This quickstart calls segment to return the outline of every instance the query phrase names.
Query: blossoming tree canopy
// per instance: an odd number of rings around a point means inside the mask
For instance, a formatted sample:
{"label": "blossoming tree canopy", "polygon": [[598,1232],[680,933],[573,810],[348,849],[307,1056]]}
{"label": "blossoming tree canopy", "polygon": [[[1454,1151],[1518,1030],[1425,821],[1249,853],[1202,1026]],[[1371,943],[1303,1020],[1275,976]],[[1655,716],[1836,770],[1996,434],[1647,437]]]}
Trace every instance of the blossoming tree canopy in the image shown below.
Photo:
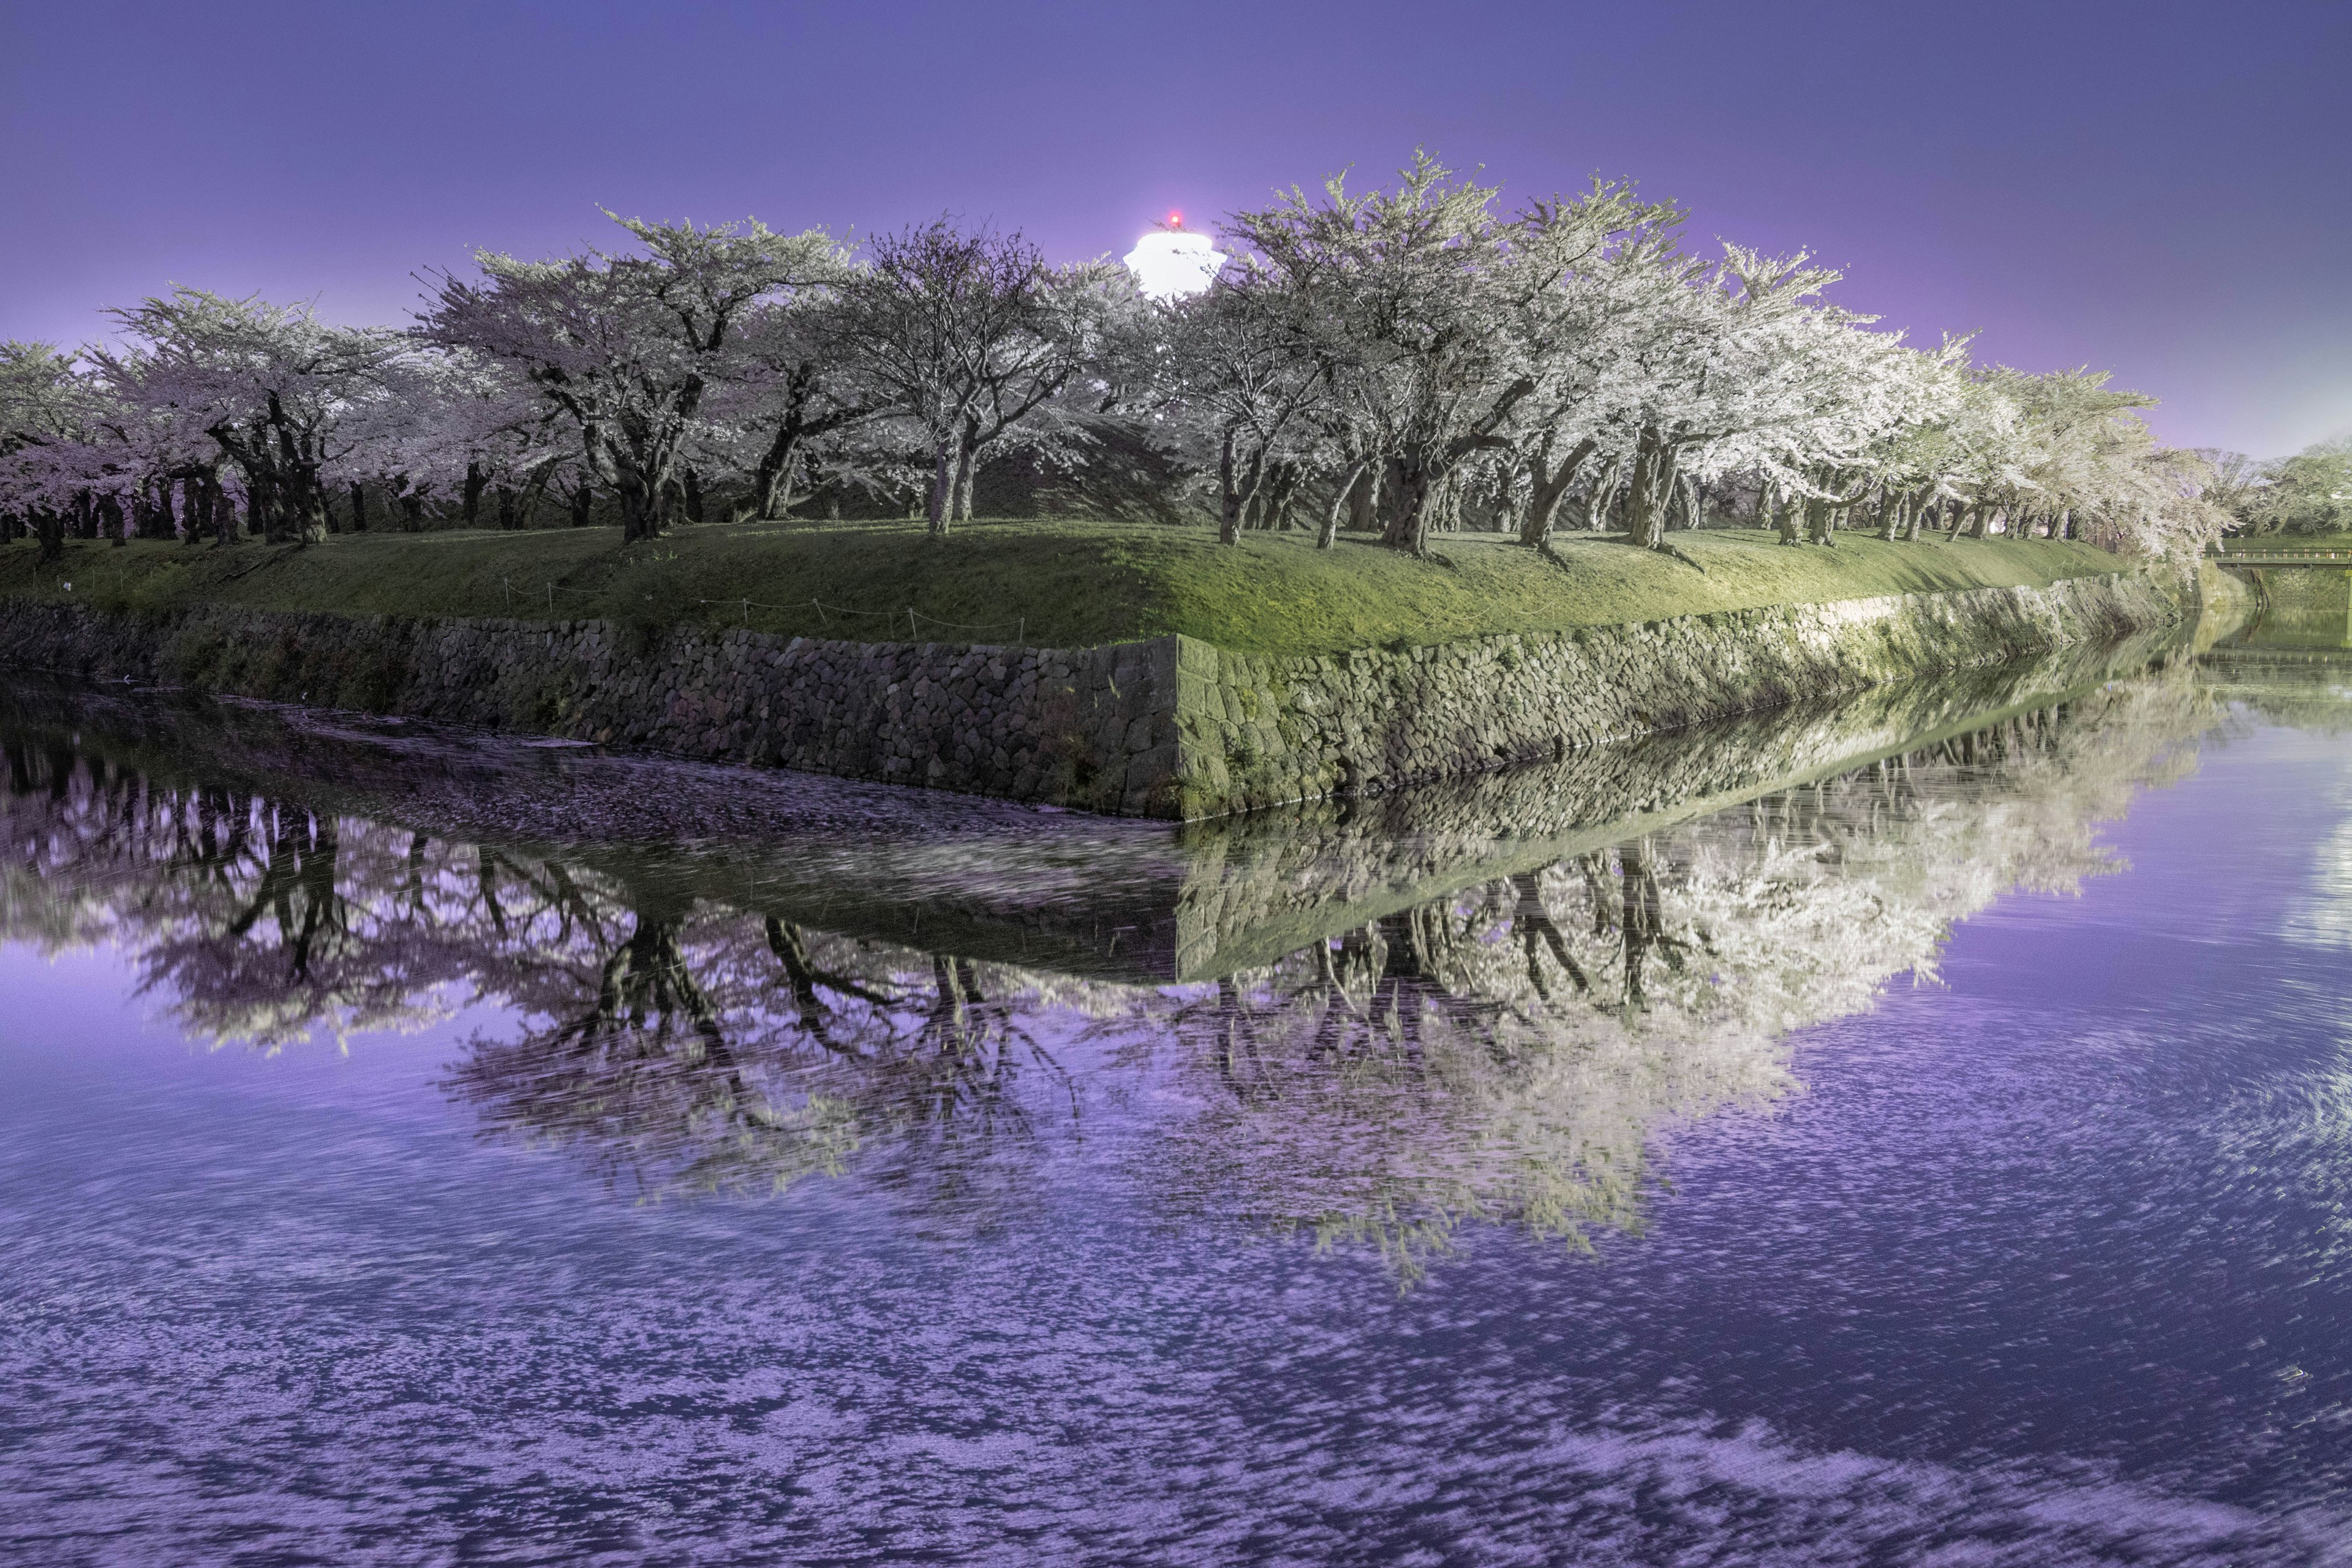
{"label": "blossoming tree canopy", "polygon": [[614,218],[620,242],[541,261],[479,251],[471,268],[429,274],[418,318],[402,331],[337,326],[312,310],[181,289],[114,313],[116,341],[75,351],[12,343],[0,353],[0,542],[31,533],[52,556],[67,536],[236,539],[239,529],[299,544],[383,518],[400,527],[533,526],[550,499],[571,525],[618,520],[628,542],[719,515],[772,521],[820,496],[829,515],[926,516],[933,534],[970,520],[983,468],[1122,479],[1133,504],[1165,521],[1213,518],[1228,545],[1253,531],[1304,529],[1327,549],[1347,530],[1423,557],[1433,535],[1477,528],[1544,550],[1565,525],[1675,553],[1674,531],[1738,520],[1796,546],[1832,547],[1850,527],[1898,542],[1938,532],[2086,540],[2141,555],[2192,552],[2225,523],[2302,529],[2348,527],[2342,454],[2318,451],[2271,471],[2161,448],[2138,416],[2151,400],[2084,368],[2034,374],[1972,362],[1967,337],[1919,348],[1827,296],[1841,277],[1805,257],[1688,243],[1684,211],[1617,181],[1517,202],[1422,152],[1386,185],[1337,177],[1225,217],[1215,240],[1171,215],[1124,257],[1056,265],[1018,232],[942,218],[843,241],[825,230]]}

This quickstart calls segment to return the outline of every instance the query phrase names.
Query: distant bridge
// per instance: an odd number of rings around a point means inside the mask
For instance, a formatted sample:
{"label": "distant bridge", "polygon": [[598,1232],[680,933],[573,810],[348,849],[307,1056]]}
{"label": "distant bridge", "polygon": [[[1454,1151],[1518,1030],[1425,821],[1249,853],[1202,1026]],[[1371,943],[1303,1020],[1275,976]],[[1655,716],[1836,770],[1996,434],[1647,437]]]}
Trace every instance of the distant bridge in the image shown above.
{"label": "distant bridge", "polygon": [[2207,558],[2221,565],[2230,567],[2330,567],[2339,570],[2352,570],[2352,548],[2301,548],[2290,546],[2225,547],[2209,550]]}
{"label": "distant bridge", "polygon": [[2263,542],[2227,541],[2222,548],[2209,552],[2206,558],[2246,582],[2255,592],[2260,608],[2250,635],[2256,640],[2342,648],[2352,646],[2352,547],[2306,547]]}

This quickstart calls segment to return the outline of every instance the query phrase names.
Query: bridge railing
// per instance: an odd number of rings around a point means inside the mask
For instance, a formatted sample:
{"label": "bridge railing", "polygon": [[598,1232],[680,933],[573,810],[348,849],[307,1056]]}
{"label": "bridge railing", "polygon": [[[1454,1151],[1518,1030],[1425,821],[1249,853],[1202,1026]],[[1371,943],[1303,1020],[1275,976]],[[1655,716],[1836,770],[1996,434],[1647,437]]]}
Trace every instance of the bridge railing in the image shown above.
{"label": "bridge railing", "polygon": [[2352,566],[2352,546],[2304,546],[2297,544],[2254,544],[2234,541],[2226,541],[2207,547],[2206,557],[2223,564],[2314,565],[2333,563]]}

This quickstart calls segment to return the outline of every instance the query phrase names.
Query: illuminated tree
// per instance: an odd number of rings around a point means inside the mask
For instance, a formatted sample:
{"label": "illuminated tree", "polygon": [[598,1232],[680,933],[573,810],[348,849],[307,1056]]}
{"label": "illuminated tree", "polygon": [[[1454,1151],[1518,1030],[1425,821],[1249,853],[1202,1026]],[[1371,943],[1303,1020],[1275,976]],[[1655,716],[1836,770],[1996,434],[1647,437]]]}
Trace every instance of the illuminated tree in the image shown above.
{"label": "illuminated tree", "polygon": [[842,279],[827,329],[855,373],[897,418],[914,427],[930,468],[925,512],[934,536],[971,516],[972,482],[982,454],[1028,434],[1101,350],[1110,311],[1133,286],[1104,263],[1053,268],[1020,234],[965,233],[945,217],[876,239],[868,247],[866,265]]}
{"label": "illuminated tree", "polygon": [[426,343],[476,353],[522,376],[572,424],[588,470],[620,497],[625,542],[650,537],[666,529],[683,497],[678,461],[715,381],[725,374],[753,307],[832,278],[837,267],[834,245],[822,231],[780,236],[754,220],[706,227],[614,218],[645,248],[642,256],[590,251],[555,261],[528,262],[486,250],[476,255],[478,280],[441,275],[415,331]]}

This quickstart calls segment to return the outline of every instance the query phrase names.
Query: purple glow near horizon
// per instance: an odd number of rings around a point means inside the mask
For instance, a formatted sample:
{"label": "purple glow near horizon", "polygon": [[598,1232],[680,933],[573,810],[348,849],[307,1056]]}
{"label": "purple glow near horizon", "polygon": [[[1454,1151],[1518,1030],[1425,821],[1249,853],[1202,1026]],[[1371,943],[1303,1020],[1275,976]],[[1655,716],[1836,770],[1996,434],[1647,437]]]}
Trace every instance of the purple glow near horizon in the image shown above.
{"label": "purple glow near horizon", "polygon": [[2352,430],[2352,307],[2341,285],[2352,233],[2352,143],[2338,121],[2352,12],[2319,4],[1946,8],[1495,5],[1478,8],[1202,5],[1171,15],[1140,7],[443,5],[328,10],[232,0],[199,10],[144,4],[11,8],[0,20],[1,205],[21,242],[0,249],[0,335],[77,342],[102,331],[100,310],[176,283],[318,301],[341,321],[396,320],[415,298],[415,270],[463,263],[470,246],[541,255],[613,237],[594,208],[709,221],[754,213],[779,227],[888,228],[945,210],[1026,230],[1058,258],[1120,253],[1171,207],[1205,219],[1348,166],[1378,180],[1423,143],[1526,196],[1577,184],[1595,171],[1690,205],[1694,237],[1814,251],[1849,274],[1839,299],[1930,342],[1944,330],[1982,329],[1979,356],[2035,370],[2088,363],[2165,400],[2154,421],[2165,439],[2274,454]]}

